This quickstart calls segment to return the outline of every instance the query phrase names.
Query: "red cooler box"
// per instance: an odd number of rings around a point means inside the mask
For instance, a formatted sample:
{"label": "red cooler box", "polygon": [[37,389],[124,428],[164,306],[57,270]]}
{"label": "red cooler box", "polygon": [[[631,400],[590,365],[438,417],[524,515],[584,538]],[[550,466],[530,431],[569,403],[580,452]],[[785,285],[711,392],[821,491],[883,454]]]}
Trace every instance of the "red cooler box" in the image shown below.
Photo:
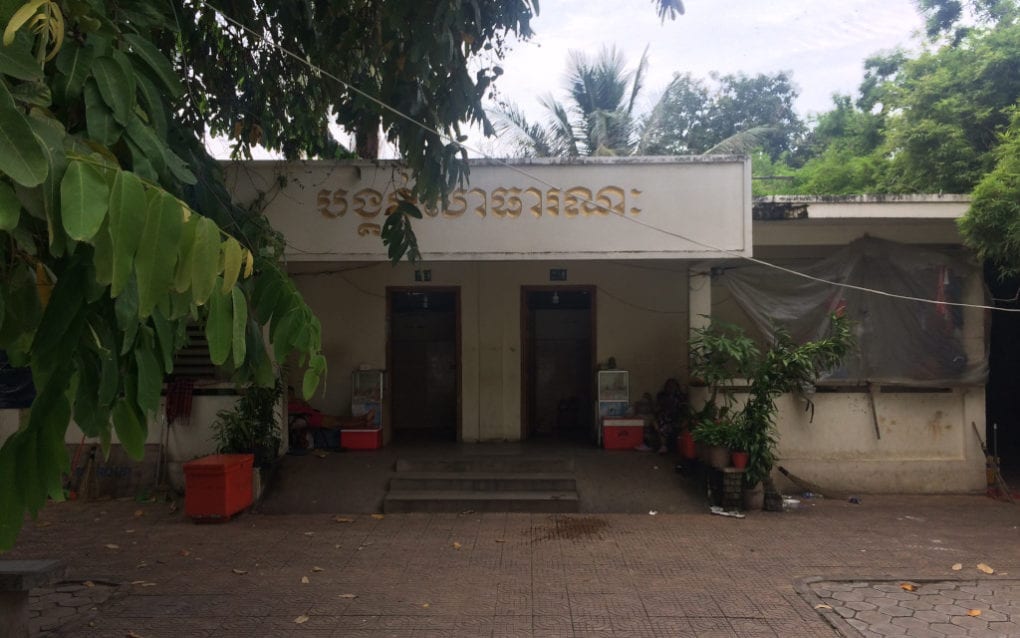
{"label": "red cooler box", "polygon": [[382,428],[371,428],[369,429],[344,429],[340,431],[340,445],[342,449],[355,450],[374,450],[382,447]]}
{"label": "red cooler box", "polygon": [[608,449],[632,449],[642,444],[645,420],[641,418],[607,417],[602,419],[603,429],[603,448]]}
{"label": "red cooler box", "polygon": [[185,512],[188,517],[201,520],[226,519],[252,505],[253,499],[252,473],[253,461],[253,454],[225,454],[207,456],[185,463],[183,467],[185,478]]}

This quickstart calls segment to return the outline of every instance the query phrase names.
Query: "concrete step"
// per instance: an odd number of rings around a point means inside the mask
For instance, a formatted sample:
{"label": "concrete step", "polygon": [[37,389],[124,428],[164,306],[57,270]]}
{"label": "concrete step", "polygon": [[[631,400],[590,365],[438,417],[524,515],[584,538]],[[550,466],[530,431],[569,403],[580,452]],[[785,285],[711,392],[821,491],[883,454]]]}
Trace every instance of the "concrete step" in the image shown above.
{"label": "concrete step", "polygon": [[401,458],[396,460],[396,472],[430,472],[443,473],[464,472],[475,473],[479,472],[520,474],[543,473],[572,473],[574,469],[574,459],[567,457],[538,457],[508,454],[491,454],[438,458]]}
{"label": "concrete step", "polygon": [[537,472],[524,474],[514,474],[503,472],[400,472],[390,479],[389,489],[400,491],[414,490],[495,491],[577,491],[576,478],[570,473]]}
{"label": "concrete step", "polygon": [[390,490],[383,501],[383,512],[388,513],[413,512],[462,512],[470,510],[478,512],[526,512],[563,513],[579,511],[579,498],[576,491],[481,491],[459,490]]}

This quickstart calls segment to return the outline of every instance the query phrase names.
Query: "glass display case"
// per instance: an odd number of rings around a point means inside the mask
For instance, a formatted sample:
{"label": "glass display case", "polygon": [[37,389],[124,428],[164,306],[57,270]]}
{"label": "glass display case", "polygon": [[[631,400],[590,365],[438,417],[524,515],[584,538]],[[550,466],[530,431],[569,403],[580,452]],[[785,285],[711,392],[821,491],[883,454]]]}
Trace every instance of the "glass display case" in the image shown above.
{"label": "glass display case", "polygon": [[598,419],[596,437],[598,442],[602,444],[603,432],[603,420],[606,418],[627,416],[630,412],[629,389],[629,372],[624,370],[600,370],[597,374],[597,397]]}
{"label": "glass display case", "polygon": [[352,416],[357,417],[373,412],[372,425],[378,428],[382,425],[382,411],[384,387],[383,383],[385,370],[369,369],[367,370],[356,370],[352,375],[352,391],[351,410]]}

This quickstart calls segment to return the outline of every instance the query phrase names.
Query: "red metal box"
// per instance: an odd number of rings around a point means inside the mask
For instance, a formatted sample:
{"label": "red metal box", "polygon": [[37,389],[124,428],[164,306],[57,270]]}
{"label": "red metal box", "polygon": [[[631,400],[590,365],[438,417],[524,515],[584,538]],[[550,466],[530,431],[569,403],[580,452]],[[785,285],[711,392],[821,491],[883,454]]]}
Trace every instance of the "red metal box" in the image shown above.
{"label": "red metal box", "polygon": [[342,449],[359,450],[372,450],[382,448],[382,428],[373,428],[371,429],[345,429],[340,431],[340,444]]}
{"label": "red metal box", "polygon": [[608,449],[632,449],[642,444],[645,421],[639,418],[603,418],[603,448]]}
{"label": "red metal box", "polygon": [[253,454],[228,454],[207,456],[185,463],[183,467],[185,478],[185,512],[187,516],[197,519],[226,519],[250,506],[253,500],[252,478]]}

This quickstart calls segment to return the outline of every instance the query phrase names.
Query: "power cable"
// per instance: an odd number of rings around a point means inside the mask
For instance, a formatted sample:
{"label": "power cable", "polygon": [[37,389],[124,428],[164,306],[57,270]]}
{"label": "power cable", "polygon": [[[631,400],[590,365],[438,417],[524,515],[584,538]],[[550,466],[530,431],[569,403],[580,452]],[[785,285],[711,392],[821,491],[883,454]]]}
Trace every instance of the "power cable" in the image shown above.
{"label": "power cable", "polygon": [[[214,12],[227,22],[241,29],[264,44],[298,61],[317,73],[334,81],[350,91],[419,128],[457,145],[531,180],[552,188],[560,187],[503,160],[489,156],[477,149],[463,143],[446,134],[419,121],[298,55],[282,45],[272,42],[211,4],[207,4]],[[641,221],[636,218],[616,215],[616,217],[649,229],[716,252],[805,279],[832,286],[892,298],[934,305],[977,309],[1004,312],[1020,312],[1020,308],[1005,308],[987,305],[945,301],[899,294],[852,284],[828,280],[745,255],[736,251],[718,247]],[[615,212],[607,206],[586,198],[577,198],[586,204],[611,213]]]}

